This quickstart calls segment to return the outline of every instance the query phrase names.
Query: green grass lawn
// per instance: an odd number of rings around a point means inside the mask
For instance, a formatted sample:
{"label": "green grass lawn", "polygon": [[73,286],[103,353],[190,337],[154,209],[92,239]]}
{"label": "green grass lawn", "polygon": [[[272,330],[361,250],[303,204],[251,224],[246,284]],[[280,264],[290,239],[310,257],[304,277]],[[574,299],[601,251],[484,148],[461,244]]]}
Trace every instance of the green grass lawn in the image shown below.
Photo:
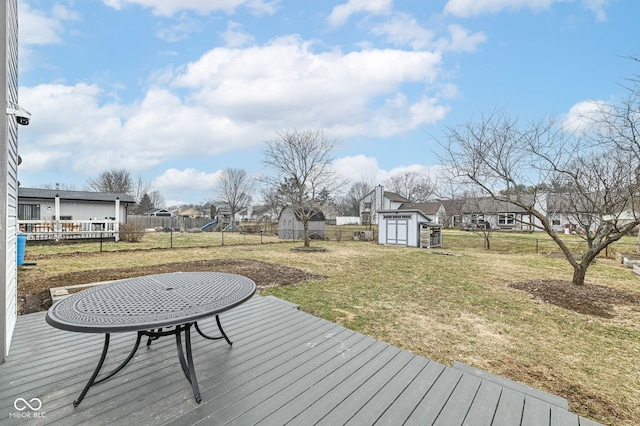
{"label": "green grass lawn", "polygon": [[[509,283],[533,279],[571,279],[572,269],[566,260],[547,256],[547,251],[559,251],[553,247],[540,250],[545,237],[541,234],[496,234],[490,251],[482,250],[482,238],[472,233],[446,230],[444,236],[444,248],[431,250],[377,245],[370,242],[342,241],[312,242],[326,248],[325,252],[307,253],[290,251],[301,243],[261,244],[257,241],[232,245],[225,233],[225,245],[149,252],[145,250],[103,252],[89,256],[49,256],[38,258],[36,272],[44,277],[83,269],[124,267],[213,258],[249,258],[287,265],[329,277],[286,287],[274,287],[262,291],[298,304],[302,310],[447,365],[460,361],[567,398],[573,411],[607,424],[633,425],[640,416],[640,306],[617,306],[612,319],[581,314],[533,299],[527,293],[509,288]],[[613,260],[602,258],[587,271],[587,282],[632,291],[639,291],[640,278]],[[63,246],[29,247],[28,253],[53,251]],[[579,247],[580,239],[568,236]],[[435,255],[434,251],[458,256]],[[636,239],[629,237],[629,248]]]}

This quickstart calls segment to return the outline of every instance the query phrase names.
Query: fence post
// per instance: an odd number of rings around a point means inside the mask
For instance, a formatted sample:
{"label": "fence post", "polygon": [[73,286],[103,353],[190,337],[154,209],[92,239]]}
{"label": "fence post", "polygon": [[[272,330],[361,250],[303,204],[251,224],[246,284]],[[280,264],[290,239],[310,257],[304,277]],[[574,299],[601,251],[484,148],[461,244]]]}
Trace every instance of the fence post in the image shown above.
{"label": "fence post", "polygon": [[536,237],[536,254],[539,254],[539,241]]}
{"label": "fence post", "polygon": [[173,246],[173,228],[170,228],[170,247],[172,250]]}
{"label": "fence post", "polygon": [[225,245],[224,244],[224,230],[222,227],[221,232],[221,246]]}

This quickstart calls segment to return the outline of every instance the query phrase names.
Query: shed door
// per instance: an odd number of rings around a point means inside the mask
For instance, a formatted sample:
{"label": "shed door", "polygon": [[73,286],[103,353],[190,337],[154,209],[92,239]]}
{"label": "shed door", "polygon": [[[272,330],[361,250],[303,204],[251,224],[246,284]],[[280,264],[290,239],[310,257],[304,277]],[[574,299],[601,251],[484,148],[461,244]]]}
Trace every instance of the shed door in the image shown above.
{"label": "shed door", "polygon": [[387,219],[386,222],[386,244],[401,245],[408,245],[408,220],[404,219]]}

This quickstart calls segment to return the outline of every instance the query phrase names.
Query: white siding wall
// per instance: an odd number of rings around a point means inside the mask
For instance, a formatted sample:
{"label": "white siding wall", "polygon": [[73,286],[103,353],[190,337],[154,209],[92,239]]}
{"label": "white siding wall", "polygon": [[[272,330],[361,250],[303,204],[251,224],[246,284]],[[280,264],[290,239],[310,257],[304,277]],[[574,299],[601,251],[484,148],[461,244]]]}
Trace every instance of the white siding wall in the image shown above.
{"label": "white siding wall", "polygon": [[[115,202],[78,201],[72,201],[60,200],[60,216],[71,216],[72,220],[89,220],[93,218],[102,219],[116,217],[115,210]],[[21,204],[36,204],[40,205],[40,220],[55,220],[55,204],[54,200],[30,200],[28,201],[21,201]],[[126,208],[122,202],[120,208],[120,219],[124,222],[126,215]]]}
{"label": "white siding wall", "polygon": [[6,0],[0,8],[0,25],[3,29],[0,33],[0,60],[2,67],[0,89],[0,97],[5,100],[3,118],[0,122],[0,183],[3,189],[0,204],[0,260],[5,278],[0,290],[0,362],[3,362],[9,350],[11,339],[17,316],[17,275],[16,252],[17,204],[17,169],[18,165],[17,126],[14,115],[6,115],[7,101],[18,104],[18,38],[17,15],[17,0]]}

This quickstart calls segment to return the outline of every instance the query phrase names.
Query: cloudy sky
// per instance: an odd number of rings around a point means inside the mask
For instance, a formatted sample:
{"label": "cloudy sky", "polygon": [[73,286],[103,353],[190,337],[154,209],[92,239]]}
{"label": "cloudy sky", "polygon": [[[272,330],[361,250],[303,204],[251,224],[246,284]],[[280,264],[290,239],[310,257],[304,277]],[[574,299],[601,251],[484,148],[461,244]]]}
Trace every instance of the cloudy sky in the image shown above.
{"label": "cloudy sky", "polygon": [[364,180],[381,183],[395,172],[437,170],[437,142],[449,126],[461,124],[497,106],[524,121],[549,116],[567,121],[594,102],[614,102],[624,95],[624,80],[640,73],[640,65],[626,57],[640,55],[637,18],[640,14],[640,2],[617,0],[187,0],[18,0],[20,33],[20,106],[32,113],[31,125],[19,129],[19,151],[23,161],[18,174],[23,188],[59,184],[84,190],[87,179],[111,168],[125,168],[151,182],[169,204],[202,202],[215,197],[213,190],[218,172],[227,167],[240,168],[255,176],[265,173],[262,162],[264,141],[275,139],[278,130],[320,129],[337,142],[334,167],[352,181]]}

